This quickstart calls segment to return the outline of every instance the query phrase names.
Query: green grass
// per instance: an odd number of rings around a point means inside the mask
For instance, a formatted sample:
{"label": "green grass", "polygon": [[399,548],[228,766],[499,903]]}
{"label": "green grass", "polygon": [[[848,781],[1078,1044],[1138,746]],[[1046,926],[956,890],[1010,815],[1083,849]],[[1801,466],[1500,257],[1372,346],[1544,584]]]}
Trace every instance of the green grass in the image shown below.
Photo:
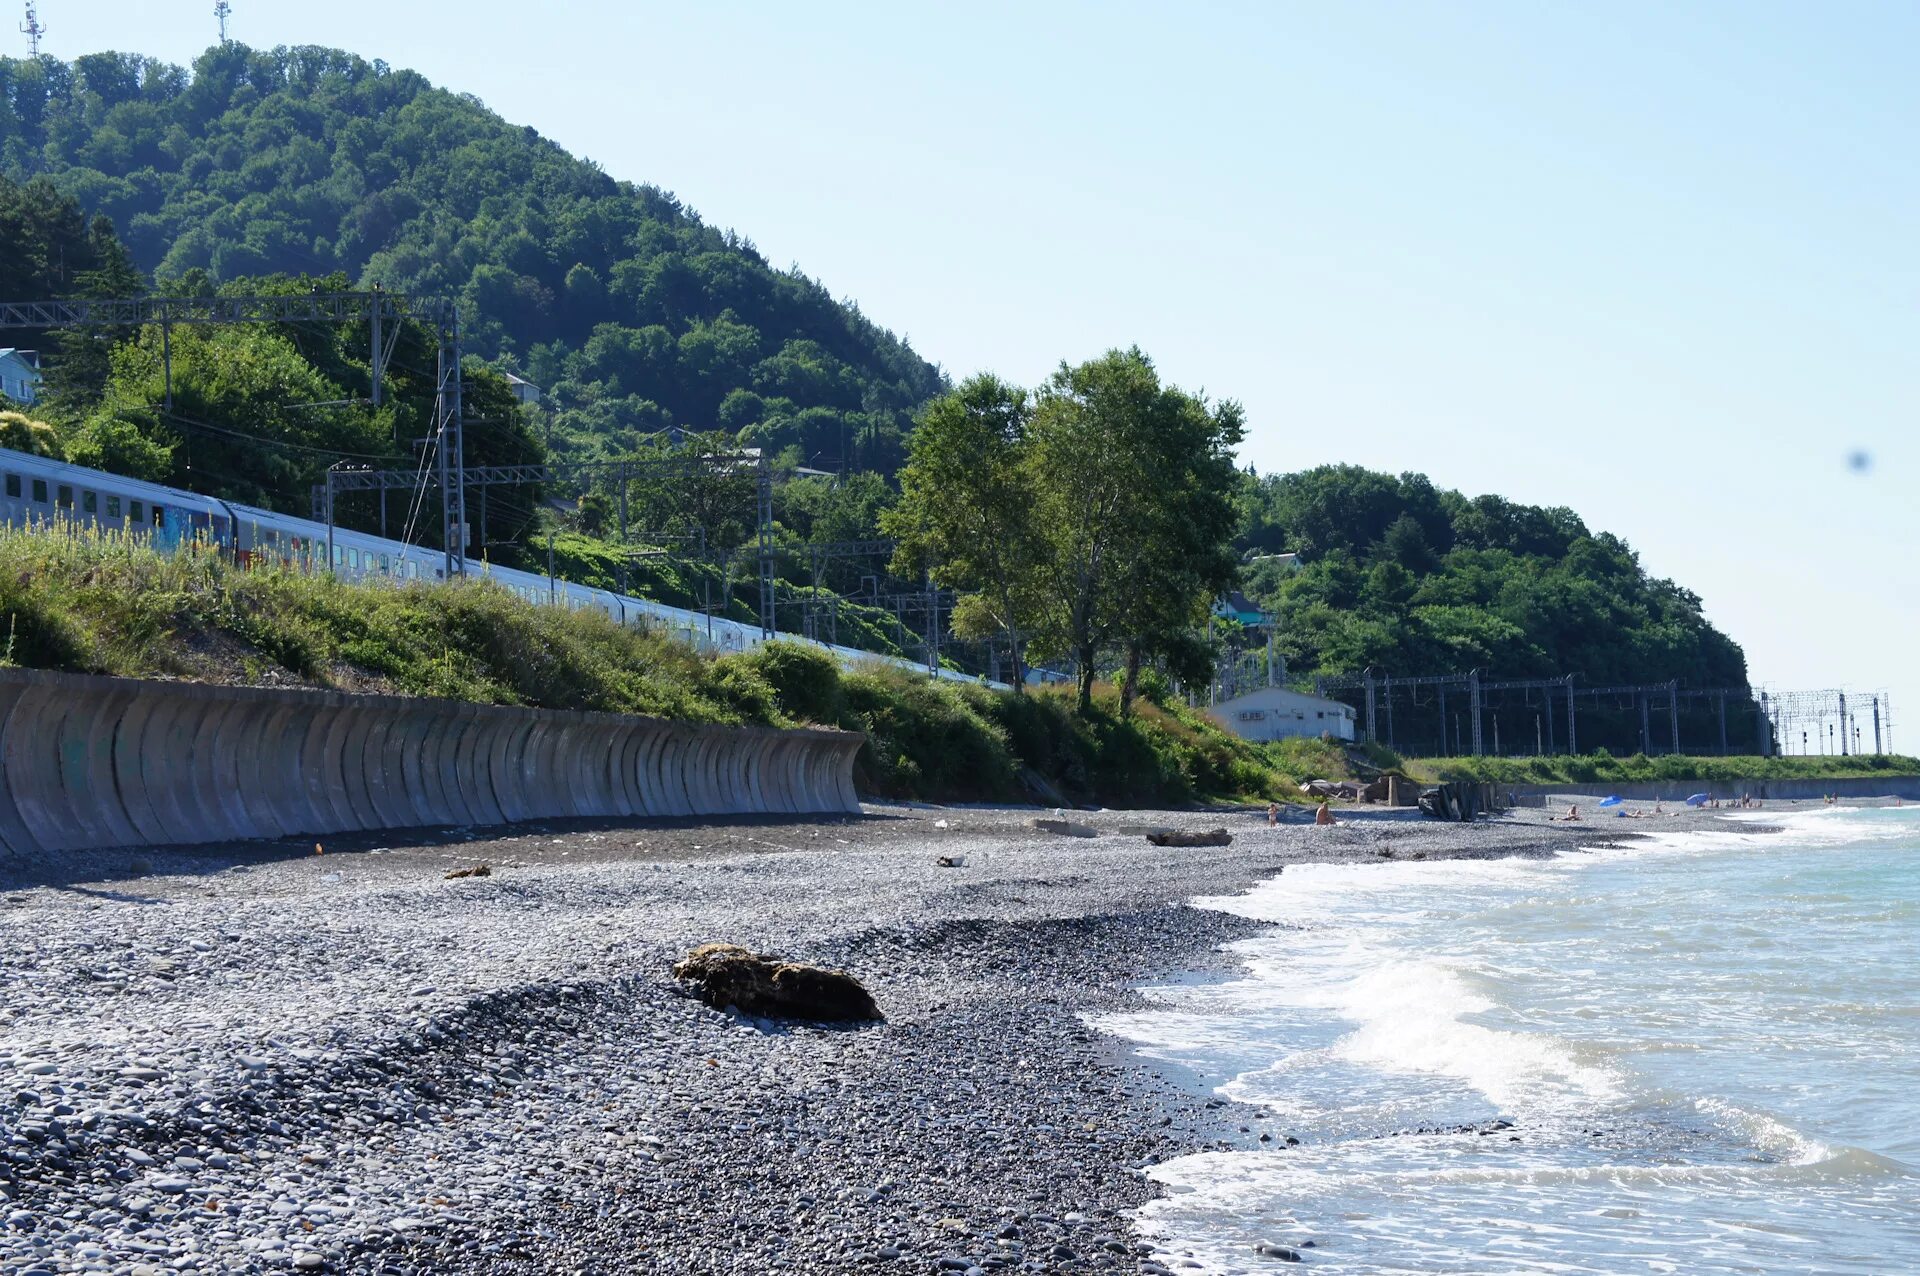
{"label": "green grass", "polygon": [[1075,801],[1134,806],[1298,798],[1293,778],[1345,775],[1344,754],[1328,745],[1258,746],[1239,739],[1184,705],[1143,700],[1123,719],[1113,689],[1100,687],[1093,710],[1083,713],[1065,688],[1017,696],[975,684],[938,682],[877,660],[849,672],[818,647],[785,641],[714,660],[667,636],[618,626],[598,611],[535,606],[481,579],[449,584],[346,583],[324,574],[238,569],[212,552],[160,554],[115,533],[0,530],[0,664],[70,671],[252,685],[303,685],[553,708],[626,712],[700,722],[787,726],[810,722],[867,734],[857,765],[860,788],[871,795],[932,800],[1033,800],[1029,770]]}
{"label": "green grass", "polygon": [[1421,759],[1409,763],[1415,775],[1438,780],[1486,780],[1509,784],[1600,783],[1643,781],[1737,781],[1777,779],[1830,779],[1881,774],[1920,775],[1920,759],[1898,755],[1807,757],[1714,756],[1666,755],[1651,758],[1641,753],[1620,759],[1598,752],[1591,755],[1543,757],[1521,759],[1480,757]]}
{"label": "green grass", "polygon": [[750,666],[774,688],[783,710],[798,719],[866,732],[870,741],[858,760],[862,790],[880,795],[938,800],[1032,800],[1036,795],[1023,778],[1030,770],[1073,801],[1127,807],[1231,801],[1263,801],[1299,793],[1259,747],[1237,738],[1182,704],[1138,701],[1131,717],[1120,717],[1117,690],[1098,686],[1092,711],[1080,712],[1071,689],[1050,687],[1019,696],[974,684],[934,682],[904,669],[876,662],[847,673],[819,648],[775,642],[730,659]]}
{"label": "green grass", "polygon": [[84,672],[239,683],[278,682],[556,708],[613,710],[709,722],[778,721],[771,690],[739,668],[723,669],[664,636],[619,627],[599,612],[535,607],[485,582],[348,584],[332,577],[270,570],[242,571],[209,553],[159,554],[115,534],[4,532],[0,543],[0,661],[24,666]]}

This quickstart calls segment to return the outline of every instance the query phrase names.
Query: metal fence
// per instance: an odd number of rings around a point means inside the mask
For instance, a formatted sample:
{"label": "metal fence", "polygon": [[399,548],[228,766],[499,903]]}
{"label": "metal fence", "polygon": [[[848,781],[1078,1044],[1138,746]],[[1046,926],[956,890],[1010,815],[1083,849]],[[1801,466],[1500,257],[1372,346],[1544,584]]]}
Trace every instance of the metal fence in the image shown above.
{"label": "metal fence", "polygon": [[1502,678],[1478,671],[1402,677],[1370,669],[1357,674],[1314,679],[1315,693],[1353,706],[1362,738],[1413,756],[1532,756],[1607,751],[1616,754],[1880,754],[1893,752],[1891,706],[1886,691],[1779,691],[1769,687],[1692,687],[1676,680],[1659,683],[1588,685],[1572,674],[1541,678]]}

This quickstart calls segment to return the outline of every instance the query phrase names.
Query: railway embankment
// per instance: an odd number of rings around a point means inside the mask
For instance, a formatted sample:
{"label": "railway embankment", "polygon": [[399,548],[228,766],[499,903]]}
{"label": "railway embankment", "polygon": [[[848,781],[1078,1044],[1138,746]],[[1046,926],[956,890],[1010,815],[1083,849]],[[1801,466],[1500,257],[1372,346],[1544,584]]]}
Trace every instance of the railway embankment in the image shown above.
{"label": "railway embankment", "polygon": [[[933,681],[881,663],[848,669],[820,648],[781,641],[719,659],[699,653],[667,634],[618,624],[599,611],[536,606],[485,581],[349,583],[323,574],[241,568],[216,553],[162,553],[115,534],[0,530],[0,668],[130,679],[231,691],[305,693],[315,705],[368,696],[405,720],[490,719],[483,710],[638,717],[700,730],[825,728],[861,738],[850,767],[856,791],[871,797],[1095,803],[1134,806],[1299,796],[1283,759],[1230,736],[1181,705],[1143,702],[1124,719],[1108,694],[1088,713],[1061,694],[1015,696],[977,685]],[[412,791],[381,797],[333,792],[326,802],[389,804],[411,823],[466,822],[467,815],[528,810],[510,800],[450,802],[426,820]],[[141,825],[94,812],[109,790],[68,788],[83,804],[60,817],[123,832]],[[569,788],[575,779],[545,754],[521,758],[534,792]],[[7,736],[45,776],[50,738],[42,723]],[[148,726],[129,738],[96,723],[84,739],[116,751],[147,748]],[[417,764],[408,727],[382,736],[381,756],[402,767]],[[268,836],[296,830],[279,817],[232,824],[213,836]],[[385,761],[326,756],[339,785]],[[292,748],[289,736],[250,736],[231,746],[247,754]],[[712,813],[756,811],[737,793],[688,808]],[[615,805],[595,814],[638,814],[671,809],[676,799],[658,796],[628,811]],[[175,733],[153,747],[191,753],[199,739]],[[114,695],[142,703],[169,699],[159,687]],[[373,828],[364,809],[329,826]],[[66,748],[82,749],[77,716]],[[370,746],[356,735],[341,746],[364,752]],[[303,816],[299,831],[330,827]]]}

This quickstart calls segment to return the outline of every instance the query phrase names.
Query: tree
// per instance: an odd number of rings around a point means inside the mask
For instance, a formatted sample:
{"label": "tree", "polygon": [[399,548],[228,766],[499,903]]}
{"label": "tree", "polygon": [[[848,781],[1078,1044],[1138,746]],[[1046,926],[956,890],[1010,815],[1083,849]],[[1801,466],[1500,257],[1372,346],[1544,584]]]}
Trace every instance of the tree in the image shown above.
{"label": "tree", "polygon": [[[0,59],[0,164],[71,204],[58,218],[67,250],[18,252],[0,214],[0,285],[27,268],[57,276],[50,287],[0,287],[0,297],[70,296],[86,261],[87,217],[112,217],[140,269],[174,277],[196,268],[223,283],[282,272],[343,273],[355,284],[463,299],[467,349],[486,358],[519,355],[547,394],[557,450],[582,460],[631,453],[639,436],[666,427],[705,432],[736,390],[788,401],[783,418],[815,408],[833,414],[833,453],[844,438],[867,468],[891,473],[901,453],[901,422],[947,384],[937,368],[811,278],[772,267],[748,240],[706,224],[666,191],[620,181],[468,97],[433,87],[422,76],[321,47],[262,51],[223,42],[183,69],[120,53],[76,61]],[[106,364],[93,347],[75,345],[71,368],[91,391],[69,417],[90,412],[106,379]]]}
{"label": "tree", "polygon": [[1117,646],[1124,653],[1123,712],[1129,711],[1143,661],[1186,648],[1207,603],[1233,582],[1234,564],[1230,542],[1239,518],[1233,450],[1244,435],[1244,414],[1237,403],[1210,404],[1203,398],[1162,383],[1150,359],[1136,347],[1072,367],[1063,365],[1040,391],[1030,430],[1036,506],[1048,551],[1042,561],[1055,628],[1045,634],[1048,647],[1073,654],[1079,663],[1081,707],[1091,708],[1092,684],[1102,650]]}
{"label": "tree", "polygon": [[65,460],[61,443],[53,426],[16,411],[0,411],[0,446],[13,451]]}
{"label": "tree", "polygon": [[989,374],[979,374],[927,406],[912,437],[908,463],[900,470],[900,502],[880,516],[881,529],[898,540],[893,570],[908,577],[929,570],[936,582],[961,594],[954,615],[955,628],[970,638],[1006,633],[1012,652],[1012,683],[1017,693],[1023,689],[1022,639],[1042,605],[1038,589],[1046,543],[1038,524],[1037,473],[1029,462],[1028,428],[1033,404],[1028,393]]}

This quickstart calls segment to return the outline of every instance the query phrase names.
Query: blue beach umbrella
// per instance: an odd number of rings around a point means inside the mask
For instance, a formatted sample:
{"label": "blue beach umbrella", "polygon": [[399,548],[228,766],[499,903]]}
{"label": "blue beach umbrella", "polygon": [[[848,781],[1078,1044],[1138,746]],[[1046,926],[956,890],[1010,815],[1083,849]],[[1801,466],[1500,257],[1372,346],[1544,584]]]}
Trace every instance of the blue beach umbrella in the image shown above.
{"label": "blue beach umbrella", "polygon": [[1685,799],[1687,805],[1694,807],[1702,806],[1709,801],[1709,794],[1704,792],[1692,795]]}
{"label": "blue beach umbrella", "polygon": [[1605,808],[1617,807],[1622,805],[1622,799],[1616,795],[1611,795],[1599,802],[1598,806]]}

